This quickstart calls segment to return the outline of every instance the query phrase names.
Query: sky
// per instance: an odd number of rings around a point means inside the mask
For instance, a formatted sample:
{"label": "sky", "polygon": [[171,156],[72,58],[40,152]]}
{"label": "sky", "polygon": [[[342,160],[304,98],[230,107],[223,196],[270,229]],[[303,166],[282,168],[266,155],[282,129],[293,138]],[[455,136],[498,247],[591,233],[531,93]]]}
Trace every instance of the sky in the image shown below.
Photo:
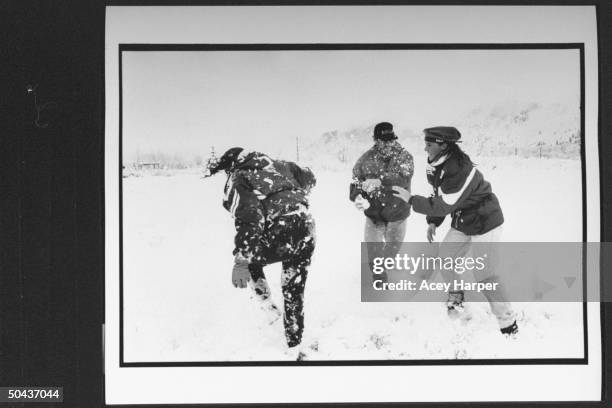
{"label": "sky", "polygon": [[391,121],[397,129],[421,129],[454,121],[472,109],[513,102],[561,103],[573,107],[579,106],[579,54],[576,50],[372,50],[336,51],[132,51],[123,53],[123,144],[126,161],[133,160],[136,154],[156,152],[185,155],[207,155],[213,145],[219,152],[236,145],[267,152],[295,145],[295,139],[313,139],[327,131],[371,126],[380,121]]}

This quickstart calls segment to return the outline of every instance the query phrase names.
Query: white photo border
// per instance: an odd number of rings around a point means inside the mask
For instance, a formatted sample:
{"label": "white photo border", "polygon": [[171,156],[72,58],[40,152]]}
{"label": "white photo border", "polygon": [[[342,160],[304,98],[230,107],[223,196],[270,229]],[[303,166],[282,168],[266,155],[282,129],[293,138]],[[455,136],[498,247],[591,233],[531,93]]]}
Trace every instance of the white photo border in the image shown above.
{"label": "white photo border", "polygon": [[[117,171],[121,166],[117,123],[121,124],[121,114],[118,108],[120,72],[117,68],[122,50],[132,47],[161,47],[182,44],[191,47],[199,44],[242,45],[273,44],[285,48],[292,37],[282,36],[268,25],[262,35],[270,40],[257,43],[264,38],[250,32],[259,22],[281,16],[284,23],[296,19],[303,23],[298,37],[309,34],[315,37],[320,22],[313,19],[317,14],[335,8],[334,16],[345,24],[335,35],[344,39],[334,45],[349,47],[346,10],[358,21],[364,18],[364,6],[348,7],[318,7],[314,6],[254,7],[107,7],[105,180],[106,202],[106,311],[105,339],[106,397],[108,404],[145,403],[303,402],[394,401],[500,401],[513,399],[526,401],[563,400],[599,400],[601,395],[601,332],[599,303],[585,303],[585,358],[578,361],[493,361],[468,360],[450,368],[444,361],[428,360],[425,367],[387,365],[379,361],[356,362],[351,368],[337,362],[310,362],[309,367],[288,367],[282,364],[242,367],[245,363],[198,366],[169,363],[154,366],[125,364],[122,357],[120,305],[123,299],[119,284],[121,251],[120,230],[121,215]],[[443,42],[438,31],[434,36],[435,43],[414,31],[414,25],[403,34],[383,29],[402,16],[423,26],[441,13],[454,18],[448,21],[465,22],[475,15],[488,16],[487,23],[502,18],[508,25],[509,14],[548,17],[558,30],[532,33],[532,41],[507,41],[508,32],[485,44],[500,47],[521,44],[526,47],[536,47],[548,44],[572,44],[581,50],[581,98],[584,108],[581,116],[582,140],[581,157],[583,168],[583,216],[588,215],[583,225],[584,240],[590,242],[599,242],[599,167],[597,139],[597,53],[596,33],[587,29],[595,20],[595,9],[590,7],[571,7],[584,20],[583,26],[576,23],[576,14],[567,13],[569,7],[511,7],[476,7],[367,6],[368,15],[382,29],[372,31],[361,45],[392,44],[399,46],[405,36],[426,47],[451,46],[463,38],[473,40],[475,27],[463,27],[462,35],[447,35]],[[504,390],[490,379],[498,371],[524,381],[525,375],[510,374],[518,370],[528,370],[532,379],[551,375],[595,380],[599,375],[599,381],[560,386],[558,381],[553,389],[534,389],[532,381],[527,381],[518,397],[512,390]],[[423,394],[428,390],[427,379],[436,378],[435,369],[469,373],[471,383],[475,377],[487,384],[488,389],[474,390],[445,384],[445,393]],[[291,377],[315,386],[321,391],[317,397],[291,394]],[[277,392],[271,393],[250,380],[253,376],[268,376]],[[369,387],[370,379],[376,376],[397,379],[382,387]],[[248,16],[253,18],[237,32],[221,26],[224,20],[230,27]],[[559,30],[564,25],[558,21],[570,18],[581,30]],[[242,377],[243,391],[239,396],[232,392],[231,383]],[[459,43],[476,47],[483,41],[460,41]],[[322,44],[313,40],[293,44]],[[352,32],[356,38],[363,40],[363,33]],[[155,395],[145,392],[148,387],[157,390]],[[201,18],[199,31],[194,14]],[[544,364],[560,364],[550,368]],[[334,21],[328,16],[327,25]]]}

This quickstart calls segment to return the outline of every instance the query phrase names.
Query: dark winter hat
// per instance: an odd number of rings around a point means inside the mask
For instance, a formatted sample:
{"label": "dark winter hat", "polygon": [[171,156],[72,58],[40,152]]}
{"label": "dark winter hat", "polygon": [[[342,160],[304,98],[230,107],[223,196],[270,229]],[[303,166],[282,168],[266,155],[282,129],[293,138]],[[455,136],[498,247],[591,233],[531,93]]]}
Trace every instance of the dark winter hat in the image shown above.
{"label": "dark winter hat", "polygon": [[226,171],[232,168],[236,162],[240,154],[244,149],[240,147],[231,148],[224,153],[216,163],[211,166],[209,170],[211,175],[215,174],[219,171],[224,170]]}
{"label": "dark winter hat", "polygon": [[391,123],[387,122],[382,122],[377,124],[374,128],[374,132],[373,137],[376,140],[389,141],[397,139],[397,137],[393,131],[393,127]]}
{"label": "dark winter hat", "polygon": [[454,127],[444,126],[438,126],[424,129],[425,139],[427,141],[439,143],[458,143],[461,136],[460,132]]}

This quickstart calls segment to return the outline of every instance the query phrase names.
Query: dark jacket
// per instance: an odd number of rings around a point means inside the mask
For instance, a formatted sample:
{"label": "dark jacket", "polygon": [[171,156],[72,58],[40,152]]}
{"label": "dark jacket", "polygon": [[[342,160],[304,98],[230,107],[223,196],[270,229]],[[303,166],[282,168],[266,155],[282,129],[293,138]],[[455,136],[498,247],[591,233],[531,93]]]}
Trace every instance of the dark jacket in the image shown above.
{"label": "dark jacket", "polygon": [[266,246],[274,245],[274,238],[270,232],[278,229],[276,223],[283,223],[282,218],[295,214],[305,214],[308,210],[308,204],[307,195],[316,182],[314,175],[310,169],[302,168],[293,162],[274,160],[261,153],[252,152],[240,156],[237,163],[230,172],[224,190],[223,206],[231,213],[235,220],[236,233],[234,254],[239,254],[252,261],[257,262],[262,256],[262,252]]}
{"label": "dark jacket", "polygon": [[469,161],[460,162],[456,156],[451,154],[450,156],[444,156],[427,166],[427,181],[433,186],[434,194],[428,198],[416,195],[412,197],[412,207],[415,212],[425,214],[428,223],[434,223],[437,227],[441,224],[448,213],[452,215],[452,227],[468,235],[481,235],[504,223],[504,217],[497,198],[492,191],[490,183],[485,180],[481,172]]}
{"label": "dark jacket", "polygon": [[[353,180],[350,186],[349,198],[352,202],[360,194],[369,201],[370,207],[363,213],[376,222],[392,222],[406,219],[410,213],[410,206],[394,194],[392,187],[397,186],[410,190],[414,166],[412,155],[399,144],[397,142],[382,148],[376,144],[360,157],[353,168]],[[365,193],[360,184],[367,179],[381,179],[382,187],[370,193]]]}

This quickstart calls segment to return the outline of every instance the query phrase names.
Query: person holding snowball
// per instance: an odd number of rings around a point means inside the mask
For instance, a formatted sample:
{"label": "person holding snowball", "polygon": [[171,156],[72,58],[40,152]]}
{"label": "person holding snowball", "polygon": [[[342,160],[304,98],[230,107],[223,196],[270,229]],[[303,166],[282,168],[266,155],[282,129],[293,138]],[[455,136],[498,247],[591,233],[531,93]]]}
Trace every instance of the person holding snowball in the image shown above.
{"label": "person holding snowball", "polygon": [[[394,193],[393,186],[399,186],[407,191],[410,189],[414,166],[412,155],[400,145],[394,132],[392,124],[387,122],[380,122],[374,128],[373,135],[374,145],[359,158],[353,168],[353,179],[350,185],[349,199],[354,202],[356,208],[365,214],[364,242],[373,243],[385,243],[381,245],[373,245],[368,251],[368,259],[371,270],[374,258],[382,256],[393,257],[399,250],[406,232],[406,221],[410,213],[410,205]],[[373,274],[373,279],[389,281],[385,272],[381,274]]]}

